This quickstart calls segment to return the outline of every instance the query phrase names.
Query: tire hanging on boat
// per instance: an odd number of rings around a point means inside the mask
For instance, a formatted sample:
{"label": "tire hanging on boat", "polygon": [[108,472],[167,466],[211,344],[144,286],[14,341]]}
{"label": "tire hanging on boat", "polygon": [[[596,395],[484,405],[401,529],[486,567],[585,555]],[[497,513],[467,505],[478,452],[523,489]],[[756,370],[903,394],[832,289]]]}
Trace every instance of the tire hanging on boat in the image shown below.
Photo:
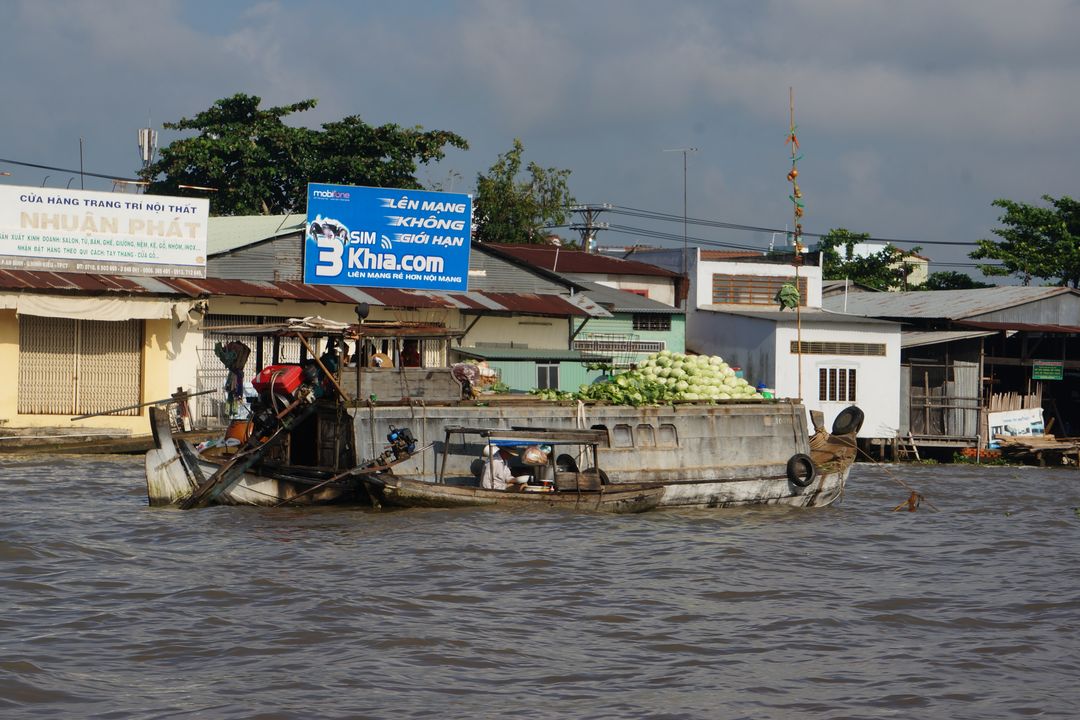
{"label": "tire hanging on boat", "polygon": [[853,405],[846,408],[839,413],[834,420],[831,434],[836,435],[842,435],[857,432],[861,427],[864,420],[864,414],[862,410],[856,406]]}
{"label": "tire hanging on boat", "polygon": [[816,476],[816,469],[811,458],[807,454],[799,453],[794,455],[788,460],[786,470],[789,481],[794,485],[798,487],[807,487],[812,483]]}

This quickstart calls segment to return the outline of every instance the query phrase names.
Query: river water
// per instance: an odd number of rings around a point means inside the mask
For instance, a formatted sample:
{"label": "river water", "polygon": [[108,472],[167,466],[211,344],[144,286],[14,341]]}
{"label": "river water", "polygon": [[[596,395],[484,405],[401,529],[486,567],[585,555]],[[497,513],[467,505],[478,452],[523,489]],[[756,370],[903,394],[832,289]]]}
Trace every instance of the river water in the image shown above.
{"label": "river water", "polygon": [[[495,510],[210,509],[187,512],[148,508],[138,456],[0,459],[0,718],[1075,718],[1080,709],[1080,474],[1076,470],[969,466],[855,466],[842,505],[816,510],[683,511],[624,516]],[[892,512],[908,496],[900,481],[920,490],[938,511]]]}

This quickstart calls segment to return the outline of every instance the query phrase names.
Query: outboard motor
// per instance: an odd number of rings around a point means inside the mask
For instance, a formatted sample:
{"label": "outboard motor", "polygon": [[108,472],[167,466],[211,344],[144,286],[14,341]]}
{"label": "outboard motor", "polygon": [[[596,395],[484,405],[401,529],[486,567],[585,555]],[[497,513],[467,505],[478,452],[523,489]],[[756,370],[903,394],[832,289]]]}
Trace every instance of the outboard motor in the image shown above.
{"label": "outboard motor", "polygon": [[395,459],[405,456],[411,455],[415,450],[416,444],[416,440],[409,428],[397,428],[392,425],[390,431],[387,436],[387,440],[390,445],[390,450],[393,454]]}
{"label": "outboard motor", "polygon": [[416,440],[409,428],[398,428],[392,425],[386,439],[390,446],[384,452],[369,462],[369,466],[383,466],[388,465],[395,461],[409,457],[416,450]]}

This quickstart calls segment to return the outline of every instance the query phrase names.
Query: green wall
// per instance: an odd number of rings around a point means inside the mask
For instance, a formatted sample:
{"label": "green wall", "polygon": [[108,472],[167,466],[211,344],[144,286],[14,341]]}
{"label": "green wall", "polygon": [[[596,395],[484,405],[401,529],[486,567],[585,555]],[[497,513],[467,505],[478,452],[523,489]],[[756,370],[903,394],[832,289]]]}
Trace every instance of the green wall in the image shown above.
{"label": "green wall", "polygon": [[[633,330],[633,315],[629,313],[617,313],[611,318],[593,318],[588,321],[577,337],[585,340],[590,333],[599,334],[614,334],[635,336],[638,341],[662,341],[666,343],[665,347],[672,352],[685,352],[685,316],[681,314],[671,315],[671,330],[665,331]],[[648,353],[641,353],[638,359],[643,359]]]}
{"label": "green wall", "polygon": [[[671,329],[667,331],[633,330],[633,315],[629,313],[618,313],[610,318],[592,318],[585,326],[577,338],[586,340],[589,333],[631,335],[642,341],[663,341],[670,352],[685,352],[685,316],[680,314],[671,315]],[[536,361],[500,360],[488,360],[488,366],[499,370],[501,381],[515,391],[528,392],[536,387],[537,367]],[[600,371],[588,370],[585,363],[563,360],[559,365],[559,390],[576,392],[581,384],[589,384],[602,375]],[[647,353],[639,353],[637,360],[643,360]]]}
{"label": "green wall", "polygon": [[[537,366],[536,361],[505,361],[489,360],[487,365],[499,371],[501,380],[514,391],[526,392],[536,388]],[[577,392],[580,385],[590,383],[602,374],[600,371],[589,371],[584,363],[569,361],[560,361],[559,366],[559,390],[570,392]]]}

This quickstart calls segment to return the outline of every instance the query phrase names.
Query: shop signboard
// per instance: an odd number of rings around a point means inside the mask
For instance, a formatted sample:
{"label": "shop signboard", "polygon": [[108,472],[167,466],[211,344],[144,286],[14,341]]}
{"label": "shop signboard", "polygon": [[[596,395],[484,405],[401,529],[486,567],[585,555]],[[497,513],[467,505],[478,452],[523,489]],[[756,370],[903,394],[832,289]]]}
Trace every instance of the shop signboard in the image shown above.
{"label": "shop signboard", "polygon": [[1037,380],[1063,380],[1063,361],[1054,361],[1034,360],[1032,368],[1032,379]]}
{"label": "shop signboard", "polygon": [[202,278],[206,276],[206,254],[209,201],[204,199],[77,190],[0,185],[0,269],[122,275],[146,275]]}
{"label": "shop signboard", "polygon": [[470,195],[426,191],[320,184],[308,184],[306,236],[304,247],[304,282],[310,284],[446,291],[467,291],[471,241],[471,199]]}

